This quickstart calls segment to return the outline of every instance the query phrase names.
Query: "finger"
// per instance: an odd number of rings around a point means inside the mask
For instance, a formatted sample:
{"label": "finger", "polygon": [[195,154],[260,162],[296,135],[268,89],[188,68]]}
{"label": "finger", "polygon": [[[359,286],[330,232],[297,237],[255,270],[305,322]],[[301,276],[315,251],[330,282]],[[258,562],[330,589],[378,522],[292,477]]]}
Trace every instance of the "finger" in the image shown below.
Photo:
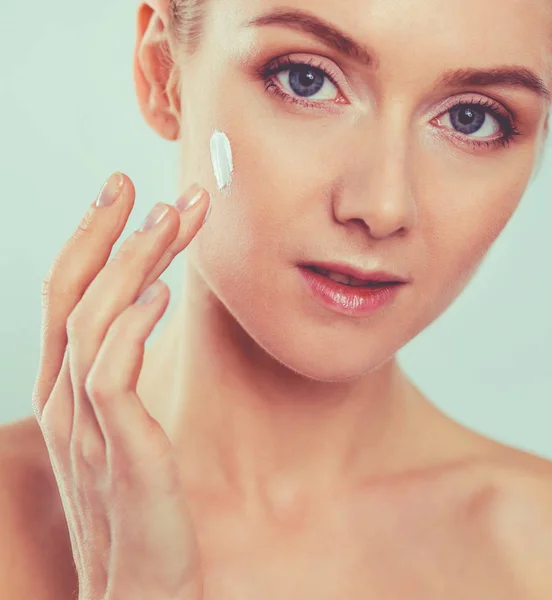
{"label": "finger", "polygon": [[73,396],[69,370],[69,363],[68,348],[66,348],[64,354],[62,365],[49,399],[45,406],[39,423],[57,485],[60,491],[60,497],[69,527],[70,542],[73,554],[76,558],[76,565],[81,564],[81,551],[78,540],[83,539],[80,531],[75,532],[74,528],[80,529],[80,522],[75,517],[76,515],[70,492],[74,489],[73,466],[70,451],[70,444],[73,416]]}
{"label": "finger", "polygon": [[61,368],[59,374],[51,392],[49,399],[44,408],[39,425],[46,443],[52,464],[67,458],[73,423],[73,392],[69,369],[69,349],[66,347]]}
{"label": "finger", "polygon": [[[198,197],[183,217],[174,207],[159,203],[155,206],[141,228],[125,240],[116,254],[106,265],[89,286],[80,302],[67,320],[68,342],[70,349],[70,371],[75,400],[73,430],[75,436],[86,436],[89,428],[92,433],[88,443],[91,458],[101,461],[103,448],[98,440],[96,448],[97,417],[87,395],[85,382],[108,329],[117,316],[130,304],[134,302],[140,288],[151,269],[155,267],[166,250],[175,240],[179,231],[181,218],[190,221],[187,243],[200,227],[207,208],[206,195],[198,186],[192,186],[188,193],[188,200]],[[94,456],[94,449],[99,453]]]}
{"label": "finger", "polygon": [[[80,224],[54,261],[43,283],[42,289],[43,305],[43,320],[41,346],[41,358],[38,375],[33,392],[33,407],[36,417],[40,420],[44,406],[54,385],[60,369],[67,343],[66,326],[67,318],[82,296],[90,282],[106,263],[113,245],[121,234],[134,204],[135,192],[132,182],[125,176],[116,172],[108,180],[102,189],[97,199],[90,207]],[[112,200],[111,204],[97,207],[96,202],[100,200]]]}
{"label": "finger", "polygon": [[[78,305],[68,319],[69,343],[72,349],[70,367],[73,384],[77,393],[83,389],[84,382],[109,327],[121,312],[134,302],[146,278],[175,241],[182,227],[185,233],[182,245],[186,246],[200,228],[208,205],[208,194],[192,186],[187,197],[191,198],[198,194],[199,198],[184,214],[179,214],[175,207],[160,204],[148,215],[160,218],[155,226],[145,231],[137,231],[125,240],[112,260],[110,260],[90,285]],[[161,217],[160,209],[166,210]],[[181,226],[181,221],[187,222]]]}
{"label": "finger", "polygon": [[[148,287],[135,303],[131,305],[112,322],[85,382],[86,392],[94,409],[109,449],[118,454],[122,452],[139,460],[144,450],[144,440],[155,436],[160,427],[143,405],[136,392],[137,383],[142,366],[146,341],[167,309],[170,296],[169,288],[162,282],[158,280]],[[151,461],[150,449],[147,445],[148,457]]]}
{"label": "finger", "polygon": [[[176,256],[185,249],[189,242],[195,235],[197,231],[197,221],[186,219],[181,219],[180,228],[176,238],[173,243],[169,246],[157,264],[148,275],[140,288],[139,293],[141,293],[161,276],[171,263]],[[190,204],[190,196],[188,193],[178,200],[176,204],[181,212],[185,212],[190,210],[195,202],[203,201],[201,197],[197,195],[193,196]],[[205,214],[204,219],[200,227],[207,221],[211,208],[210,199],[206,191],[205,191],[209,205]],[[192,227],[195,231],[190,231]]]}
{"label": "finger", "polygon": [[77,474],[85,474],[81,471],[87,464],[95,469],[105,465],[105,438],[93,410],[86,420],[82,419],[75,420],[75,406],[73,385],[70,374],[70,346],[65,351],[62,366],[49,398],[43,410],[40,425],[54,471],[62,475],[72,472]]}

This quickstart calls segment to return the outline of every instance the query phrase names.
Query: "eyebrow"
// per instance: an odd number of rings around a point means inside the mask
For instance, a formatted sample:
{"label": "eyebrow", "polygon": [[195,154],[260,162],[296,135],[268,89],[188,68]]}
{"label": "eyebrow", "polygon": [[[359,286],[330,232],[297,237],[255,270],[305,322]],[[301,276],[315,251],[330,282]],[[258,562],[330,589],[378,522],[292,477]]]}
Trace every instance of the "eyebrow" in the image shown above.
{"label": "eyebrow", "polygon": [[298,9],[286,9],[280,8],[259,16],[244,23],[245,27],[256,26],[280,25],[299,30],[313,35],[325,44],[348,56],[352,57],[369,66],[375,68],[375,59],[371,52],[365,47],[355,41],[333,25],[306,11]]}
{"label": "eyebrow", "polygon": [[[306,11],[298,9],[278,8],[243,23],[245,27],[276,25],[283,26],[305,32],[318,38],[321,42],[347,56],[355,59],[373,69],[378,69],[378,62],[372,52],[365,46],[357,42],[333,25]],[[535,93],[549,102],[552,102],[552,93],[538,75],[526,67],[516,66],[500,66],[489,69],[481,69],[469,68],[448,71],[439,78],[436,85],[455,87],[470,85],[485,86],[495,86],[499,85],[517,88],[524,88]]]}
{"label": "eyebrow", "polygon": [[451,87],[467,85],[485,86],[500,85],[511,87],[519,87],[527,89],[539,95],[549,102],[552,100],[552,94],[541,78],[528,68],[519,66],[499,66],[487,70],[483,69],[463,69],[447,72],[439,78],[438,85],[446,85]]}

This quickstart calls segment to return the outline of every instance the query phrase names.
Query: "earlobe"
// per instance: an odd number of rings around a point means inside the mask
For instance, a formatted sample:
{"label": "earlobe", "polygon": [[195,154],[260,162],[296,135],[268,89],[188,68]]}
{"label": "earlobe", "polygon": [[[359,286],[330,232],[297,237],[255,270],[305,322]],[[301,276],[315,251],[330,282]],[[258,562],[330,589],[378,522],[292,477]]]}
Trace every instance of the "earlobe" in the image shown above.
{"label": "earlobe", "polygon": [[142,3],[139,9],[137,17],[136,43],[133,60],[133,68],[135,88],[140,109],[142,115],[150,127],[162,137],[169,140],[175,140],[179,138],[180,126],[178,96],[177,89],[178,79],[176,71],[177,68],[171,56],[171,48],[166,27],[159,15],[149,5]]}

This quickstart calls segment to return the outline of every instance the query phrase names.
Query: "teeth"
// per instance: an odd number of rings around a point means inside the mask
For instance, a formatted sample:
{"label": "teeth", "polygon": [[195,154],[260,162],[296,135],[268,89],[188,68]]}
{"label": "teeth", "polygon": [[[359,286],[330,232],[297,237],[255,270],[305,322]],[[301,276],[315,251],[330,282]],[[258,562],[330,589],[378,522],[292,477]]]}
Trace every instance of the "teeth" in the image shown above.
{"label": "teeth", "polygon": [[[349,276],[342,274],[334,272],[327,272],[327,276],[328,278],[340,283],[347,285],[360,285],[352,283],[352,278]],[[358,281],[360,280],[356,280],[354,281]]]}
{"label": "teeth", "polygon": [[369,282],[351,277],[341,273],[333,272],[317,267],[313,267],[314,271],[327,277],[337,282],[345,285],[354,286],[362,286],[369,285]]}
{"label": "teeth", "polygon": [[341,273],[333,272],[321,268],[315,267],[311,267],[314,271],[329,278],[339,283],[350,286],[361,286],[368,287],[366,286],[377,287],[383,285],[383,283],[374,282],[363,280],[358,279]]}
{"label": "teeth", "polygon": [[364,286],[373,285],[373,282],[371,282],[364,280],[356,279],[352,277],[350,279],[350,285],[357,286]]}

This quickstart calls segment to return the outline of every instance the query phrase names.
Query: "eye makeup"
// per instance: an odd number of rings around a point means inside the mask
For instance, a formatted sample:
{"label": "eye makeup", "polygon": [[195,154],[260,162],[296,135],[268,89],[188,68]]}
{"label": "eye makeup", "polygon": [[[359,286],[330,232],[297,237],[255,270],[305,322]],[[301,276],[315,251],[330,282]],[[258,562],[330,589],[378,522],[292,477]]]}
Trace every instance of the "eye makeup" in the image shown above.
{"label": "eye makeup", "polygon": [[[343,77],[333,70],[328,61],[303,54],[275,58],[266,65],[257,70],[257,75],[265,84],[265,91],[276,96],[282,101],[293,104],[308,111],[321,111],[334,112],[349,103],[342,91],[343,86],[349,91]],[[313,97],[322,89],[323,90],[328,87],[334,87],[333,98],[318,99]],[[282,81],[283,76],[287,71],[291,86],[285,86]],[[293,91],[294,87],[307,93],[300,94]],[[316,89],[311,90],[313,84]],[[314,94],[308,94],[312,90]]]}
{"label": "eye makeup", "polygon": [[[517,127],[517,121],[511,111],[506,109],[497,102],[489,98],[473,96],[469,98],[462,99],[454,98],[447,102],[444,108],[436,119],[440,126],[445,115],[453,127],[442,127],[450,132],[453,137],[462,143],[477,149],[492,148],[500,146],[507,147],[515,137],[522,134]],[[499,137],[487,138],[469,135],[473,133],[478,133],[484,126],[488,126],[489,118],[497,124],[500,132]],[[472,129],[474,127],[473,131],[461,132],[462,128]]]}
{"label": "eye makeup", "polygon": [[[264,82],[266,93],[273,95],[280,101],[293,104],[314,115],[324,111],[328,113],[343,109],[348,102],[341,92],[341,77],[324,63],[313,58],[308,59],[285,56],[274,59],[258,70],[258,74]],[[512,113],[493,100],[480,96],[470,100],[458,101],[450,106],[436,119],[441,129],[449,131],[448,135],[464,145],[477,150],[488,150],[500,147],[507,147],[522,133],[518,130],[516,120]],[[489,121],[497,123],[500,135],[493,138],[486,138],[470,135],[480,130],[482,125],[489,127]],[[335,88],[336,97],[331,99],[323,98],[316,98],[317,93],[324,88],[324,81]],[[443,126],[444,116],[448,116],[451,126]],[[315,85],[314,93],[309,94],[310,81]],[[471,129],[475,126],[473,130],[465,133],[458,129],[466,128]],[[298,85],[297,81],[302,81],[305,85]],[[288,79],[289,85],[281,81]]]}

